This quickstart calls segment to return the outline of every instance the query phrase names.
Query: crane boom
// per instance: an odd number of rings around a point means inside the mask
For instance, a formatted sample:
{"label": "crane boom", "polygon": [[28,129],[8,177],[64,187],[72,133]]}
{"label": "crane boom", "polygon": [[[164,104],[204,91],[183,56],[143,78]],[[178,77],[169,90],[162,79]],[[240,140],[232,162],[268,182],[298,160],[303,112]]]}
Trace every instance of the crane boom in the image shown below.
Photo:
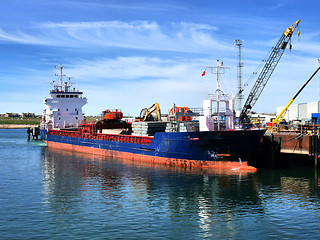
{"label": "crane boom", "polygon": [[291,49],[290,41],[293,33],[300,21],[299,19],[284,31],[284,32],[276,44],[272,49],[271,53],[265,63],[263,68],[260,73],[244,105],[239,118],[239,124],[249,124],[250,121],[247,115],[249,110],[254,106],[261,94],[268,81],[277,65],[284,52],[287,45],[289,42],[289,48]]}
{"label": "crane boom", "polygon": [[278,130],[279,125],[282,121],[288,108],[289,108],[292,103],[301,92],[311,80],[317,73],[320,69],[320,67],[318,67],[314,73],[311,76],[299,90],[295,95],[284,108],[280,113],[273,121],[272,128],[272,132],[277,132]]}

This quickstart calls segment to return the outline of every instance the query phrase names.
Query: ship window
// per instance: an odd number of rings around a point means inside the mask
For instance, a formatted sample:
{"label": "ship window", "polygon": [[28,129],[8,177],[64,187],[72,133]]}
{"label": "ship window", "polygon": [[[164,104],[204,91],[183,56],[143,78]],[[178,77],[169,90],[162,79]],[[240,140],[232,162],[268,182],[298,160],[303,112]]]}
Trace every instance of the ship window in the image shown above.
{"label": "ship window", "polygon": [[78,95],[75,95],[75,98],[78,98]]}
{"label": "ship window", "polygon": [[75,96],[71,95],[70,94],[70,98],[73,98]]}
{"label": "ship window", "polygon": [[78,118],[79,117],[76,117],[76,121]]}
{"label": "ship window", "polygon": [[60,120],[61,120],[60,116],[59,119]]}
{"label": "ship window", "polygon": [[65,110],[68,111],[68,108]]}
{"label": "ship window", "polygon": [[77,111],[77,108],[75,108],[75,111]]}
{"label": "ship window", "polygon": [[60,111],[59,107],[58,110],[59,111]]}
{"label": "ship window", "polygon": [[61,98],[65,98],[65,95],[61,95]]}
{"label": "ship window", "polygon": [[57,95],[57,98],[60,98],[60,95]]}
{"label": "ship window", "polygon": [[66,95],[66,98],[69,98],[69,95]]}

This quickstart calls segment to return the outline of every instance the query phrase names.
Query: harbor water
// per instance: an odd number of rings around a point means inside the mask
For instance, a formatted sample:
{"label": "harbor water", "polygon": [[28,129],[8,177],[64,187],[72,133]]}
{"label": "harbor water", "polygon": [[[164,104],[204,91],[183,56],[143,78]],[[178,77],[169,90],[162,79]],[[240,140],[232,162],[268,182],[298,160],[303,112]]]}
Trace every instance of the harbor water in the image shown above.
{"label": "harbor water", "polygon": [[265,170],[254,173],[243,173],[181,168],[160,165],[146,164],[85,154],[48,149],[42,141],[27,141],[26,129],[0,129],[0,239],[185,239],[320,239],[320,191],[319,172],[311,168],[305,168],[281,170]]}

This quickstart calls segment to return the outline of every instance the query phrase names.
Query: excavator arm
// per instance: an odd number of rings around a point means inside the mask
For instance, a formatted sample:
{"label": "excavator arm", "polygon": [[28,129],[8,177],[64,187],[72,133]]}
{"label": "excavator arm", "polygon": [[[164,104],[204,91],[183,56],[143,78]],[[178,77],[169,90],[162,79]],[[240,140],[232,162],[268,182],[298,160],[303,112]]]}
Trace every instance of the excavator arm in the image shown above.
{"label": "excavator arm", "polygon": [[158,119],[158,121],[161,121],[161,112],[159,103],[156,103],[151,106],[151,107],[147,109],[143,109],[140,114],[140,118],[141,117],[143,121],[148,121],[148,120],[150,116],[153,112],[156,112]]}

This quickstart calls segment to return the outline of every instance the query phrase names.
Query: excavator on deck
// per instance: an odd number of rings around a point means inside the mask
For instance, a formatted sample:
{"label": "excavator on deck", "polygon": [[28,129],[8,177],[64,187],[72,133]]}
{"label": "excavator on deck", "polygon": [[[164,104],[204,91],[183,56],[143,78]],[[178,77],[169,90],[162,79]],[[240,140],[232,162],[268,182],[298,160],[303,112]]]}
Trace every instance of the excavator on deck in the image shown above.
{"label": "excavator on deck", "polygon": [[159,103],[154,103],[150,108],[146,108],[142,109],[140,113],[140,117],[135,120],[138,121],[161,121],[161,112]]}
{"label": "excavator on deck", "polygon": [[[240,114],[239,120],[239,124],[249,128],[250,124],[250,120],[248,116],[249,112],[257,101],[276,67],[284,52],[289,43],[289,49],[292,50],[291,39],[293,33],[297,27],[301,20],[299,19],[284,31],[284,32],[276,44],[273,48],[260,73],[252,89],[251,90]],[[300,33],[298,30],[298,36]]]}

